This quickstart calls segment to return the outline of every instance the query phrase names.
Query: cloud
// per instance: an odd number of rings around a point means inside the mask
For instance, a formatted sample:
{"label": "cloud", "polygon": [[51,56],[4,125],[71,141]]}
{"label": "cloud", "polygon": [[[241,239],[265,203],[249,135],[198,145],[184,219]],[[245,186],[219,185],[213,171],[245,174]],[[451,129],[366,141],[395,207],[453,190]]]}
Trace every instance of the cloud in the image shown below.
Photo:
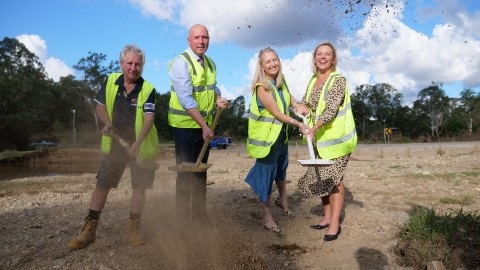
{"label": "cloud", "polygon": [[354,48],[359,49],[364,57],[364,61],[352,61],[353,65],[347,67],[353,74],[355,69],[362,69],[372,75],[370,84],[386,82],[402,92],[413,94],[412,89],[420,90],[437,81],[448,83],[459,81],[463,82],[464,87],[480,87],[480,80],[477,75],[480,71],[479,61],[480,53],[480,44],[478,32],[472,31],[472,26],[480,23],[478,14],[470,14],[458,8],[461,5],[445,10],[442,22],[435,25],[429,36],[423,34],[409,27],[402,20],[404,11],[402,3],[397,3],[389,13],[377,12],[379,8],[373,8],[368,18],[358,32],[355,38]]}
{"label": "cloud", "polygon": [[[383,5],[373,6],[365,21],[357,30],[352,38],[345,36],[344,42],[337,42],[337,48],[339,67],[339,71],[347,77],[351,90],[363,84],[389,83],[404,95],[404,102],[408,103],[415,99],[418,91],[438,81],[447,84],[461,81],[464,88],[480,87],[480,79],[478,75],[480,71],[480,44],[478,31],[472,31],[473,26],[480,27],[479,12],[469,14],[463,10],[452,9],[445,15],[444,20],[450,17],[451,21],[444,21],[434,26],[428,36],[413,29],[403,22],[404,14],[404,6],[400,1],[393,5]],[[298,98],[304,91],[309,75],[310,53],[300,52],[291,58],[282,60],[284,67],[284,72],[294,95]],[[252,75],[253,70],[249,68]],[[294,71],[289,68],[294,67]]]}
{"label": "cloud", "polygon": [[52,57],[48,57],[43,64],[47,73],[51,79],[52,79],[57,82],[60,80],[60,77],[65,77],[69,75],[74,75],[75,71],[70,67],[64,63],[64,62],[57,58]]}
{"label": "cloud", "polygon": [[41,61],[46,58],[47,52],[47,48],[45,40],[41,39],[40,36],[36,35],[28,35],[24,34],[16,37],[17,40],[25,45],[28,50],[36,55]]}
{"label": "cloud", "polygon": [[[388,83],[404,95],[404,101],[412,100],[420,90],[438,81],[448,85],[461,85],[465,88],[474,88],[480,86],[480,16],[480,12],[477,7],[471,12],[466,11],[466,2],[458,0],[444,1],[439,0],[421,1],[406,0],[402,1],[370,0],[343,1],[339,0],[314,1],[308,0],[285,0],[281,1],[269,0],[234,0],[226,1],[210,0],[200,1],[186,0],[174,2],[169,0],[130,0],[132,4],[141,9],[146,16],[154,16],[161,20],[169,20],[186,28],[196,23],[203,23],[209,28],[213,43],[234,45],[242,48],[253,49],[268,46],[284,51],[289,50],[294,52],[287,55],[280,54],[289,86],[297,98],[303,93],[310,75],[310,52],[319,41],[330,40],[336,45],[339,58],[339,71],[346,75],[351,89],[364,84]],[[250,95],[250,85],[233,90]],[[249,63],[250,77],[253,73],[251,65],[257,60],[253,55]],[[462,89],[454,89],[458,94]]]}
{"label": "cloud", "polygon": [[49,56],[48,55],[46,43],[40,36],[36,35],[28,35],[24,34],[16,37],[19,42],[23,43],[28,50],[33,53],[38,57],[44,68],[47,73],[48,77],[52,79],[57,82],[59,81],[60,77],[64,77],[70,75],[72,75],[76,72],[62,61],[60,59]]}
{"label": "cloud", "polygon": [[280,55],[282,63],[282,70],[285,77],[291,93],[298,101],[302,100],[311,77],[313,73],[310,67],[312,62],[312,53],[308,52],[303,52],[296,54],[292,59],[282,59]]}
{"label": "cloud", "polygon": [[151,15],[161,20],[173,20],[175,16],[176,11],[181,7],[181,2],[174,0],[163,0],[159,1],[155,0],[129,0],[134,7],[138,7],[141,11],[143,15],[147,16]]}
{"label": "cloud", "polygon": [[[312,55],[309,51],[296,54],[293,58],[283,58],[279,55],[282,65],[282,71],[285,76],[287,84],[289,87],[289,91],[296,100],[301,101],[306,91],[307,85],[313,73],[310,68]],[[236,95],[243,95],[245,98],[247,106],[250,102],[250,98],[252,94],[252,89],[250,84],[255,72],[256,66],[258,59],[258,52],[253,57],[249,59],[248,66],[249,67],[248,84],[235,90]]]}
{"label": "cloud", "polygon": [[266,0],[262,1],[254,0],[233,0],[229,1],[207,0],[202,1],[190,0],[179,1],[163,0],[156,1],[152,0],[130,0],[131,4],[140,9],[145,16],[154,16],[160,20],[168,20],[188,28],[192,25],[198,23],[206,25],[213,37],[212,42],[219,43],[231,42],[245,48],[259,48],[267,45],[279,47],[292,46],[320,39],[336,40],[345,34],[344,27],[353,29],[358,26],[358,18],[364,16],[366,10],[374,3],[379,2],[375,0],[353,1],[348,2],[333,0],[319,1],[303,0]]}

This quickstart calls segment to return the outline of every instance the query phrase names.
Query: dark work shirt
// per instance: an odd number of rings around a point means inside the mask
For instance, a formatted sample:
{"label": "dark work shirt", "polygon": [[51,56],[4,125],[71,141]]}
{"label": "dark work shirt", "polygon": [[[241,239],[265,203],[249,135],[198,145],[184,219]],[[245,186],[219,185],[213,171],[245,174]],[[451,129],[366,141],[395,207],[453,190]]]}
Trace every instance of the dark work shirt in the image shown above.
{"label": "dark work shirt", "polygon": [[[118,85],[117,93],[114,104],[112,116],[112,123],[119,135],[130,143],[135,141],[135,124],[137,99],[143,85],[144,80],[141,76],[136,84],[134,89],[127,95],[126,89],[124,86],[124,78],[123,74],[116,80],[115,84]],[[143,107],[143,113],[155,113],[156,90],[154,89],[149,96]],[[95,101],[103,105],[106,105],[106,89],[107,79],[97,94]]]}

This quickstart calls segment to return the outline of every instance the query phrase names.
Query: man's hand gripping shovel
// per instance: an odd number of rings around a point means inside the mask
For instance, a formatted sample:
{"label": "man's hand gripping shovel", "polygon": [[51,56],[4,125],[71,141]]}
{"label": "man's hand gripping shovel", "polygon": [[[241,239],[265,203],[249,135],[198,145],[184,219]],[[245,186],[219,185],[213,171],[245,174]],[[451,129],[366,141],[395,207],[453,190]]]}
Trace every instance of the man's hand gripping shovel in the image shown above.
{"label": "man's hand gripping shovel", "polygon": [[[296,160],[303,166],[325,166],[334,164],[335,162],[331,160],[317,159],[315,157],[312,141],[312,139],[309,134],[306,138],[308,146],[308,148],[310,159],[306,160]],[[297,114],[298,116],[302,118],[304,124],[308,126],[307,115],[306,116]]]}
{"label": "man's hand gripping shovel", "polygon": [[[203,172],[207,170],[214,164],[202,163],[202,160],[209,145],[211,138],[212,137],[207,137],[203,145],[196,162],[195,163],[191,162],[183,162],[179,164],[174,166],[168,167],[168,169],[173,171],[190,172]],[[214,131],[221,113],[224,109],[217,107],[214,119],[212,123],[211,130],[213,130]]]}
{"label": "man's hand gripping shovel", "polygon": [[[142,168],[149,169],[157,170],[159,168],[159,164],[152,160],[140,160],[138,156],[135,153],[132,157],[137,165]],[[101,132],[105,135],[117,140],[120,145],[127,151],[127,153],[131,150],[131,145],[125,140],[117,134],[115,130],[111,130],[108,132]]]}

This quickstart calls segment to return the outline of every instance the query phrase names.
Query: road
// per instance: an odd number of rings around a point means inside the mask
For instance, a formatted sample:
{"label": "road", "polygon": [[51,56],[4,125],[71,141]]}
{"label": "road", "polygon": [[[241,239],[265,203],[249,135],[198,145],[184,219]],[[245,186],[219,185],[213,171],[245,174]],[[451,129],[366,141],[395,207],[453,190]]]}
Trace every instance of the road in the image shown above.
{"label": "road", "polygon": [[381,149],[402,148],[402,149],[409,148],[426,148],[441,147],[439,146],[446,147],[475,147],[475,145],[480,146],[480,141],[471,141],[467,142],[442,142],[420,143],[404,143],[376,144],[359,144],[356,146],[360,149]]}

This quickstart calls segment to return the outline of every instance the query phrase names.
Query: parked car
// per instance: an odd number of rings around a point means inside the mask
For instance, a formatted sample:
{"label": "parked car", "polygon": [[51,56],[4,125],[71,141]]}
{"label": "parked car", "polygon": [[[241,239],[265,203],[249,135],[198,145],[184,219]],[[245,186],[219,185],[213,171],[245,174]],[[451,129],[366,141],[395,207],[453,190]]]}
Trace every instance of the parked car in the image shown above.
{"label": "parked car", "polygon": [[48,141],[42,140],[44,141],[40,141],[34,142],[29,145],[31,149],[45,149],[55,147],[57,147],[57,143],[52,141]]}
{"label": "parked car", "polygon": [[232,141],[231,137],[215,137],[210,141],[209,146],[210,148],[225,149],[229,146],[231,145]]}

